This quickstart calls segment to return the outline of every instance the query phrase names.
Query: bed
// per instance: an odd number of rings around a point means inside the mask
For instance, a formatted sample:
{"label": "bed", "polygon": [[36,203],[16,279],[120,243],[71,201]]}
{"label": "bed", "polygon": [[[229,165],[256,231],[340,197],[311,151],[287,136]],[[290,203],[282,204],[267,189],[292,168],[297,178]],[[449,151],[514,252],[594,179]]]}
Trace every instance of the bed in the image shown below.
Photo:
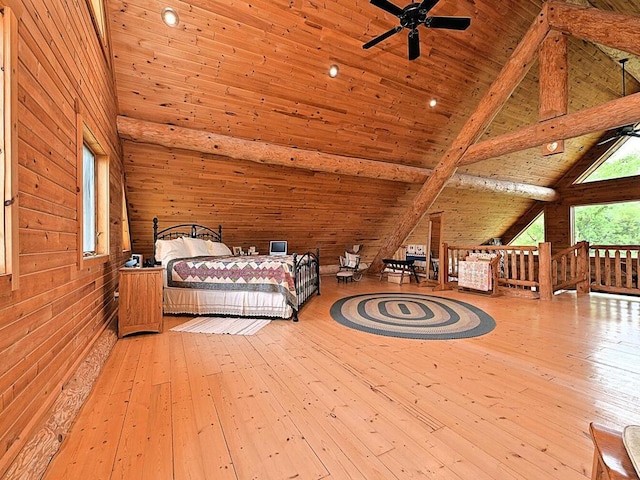
{"label": "bed", "polygon": [[164,266],[163,310],[166,314],[223,315],[249,317],[290,318],[298,322],[298,313],[304,304],[315,294],[320,295],[319,251],[280,256],[258,255],[234,256],[222,240],[222,226],[216,229],[196,224],[181,224],[159,229],[158,218],[153,218],[154,243],[154,264]]}

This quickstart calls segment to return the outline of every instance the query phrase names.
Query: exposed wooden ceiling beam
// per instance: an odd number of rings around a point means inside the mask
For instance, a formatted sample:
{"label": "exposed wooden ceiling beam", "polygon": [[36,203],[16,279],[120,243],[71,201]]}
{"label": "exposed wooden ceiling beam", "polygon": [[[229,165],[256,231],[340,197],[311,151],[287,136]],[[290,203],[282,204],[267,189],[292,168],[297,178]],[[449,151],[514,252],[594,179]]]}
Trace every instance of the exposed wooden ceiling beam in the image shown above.
{"label": "exposed wooden ceiling beam", "polygon": [[[412,183],[423,184],[432,173],[430,169],[420,168],[365,159],[361,159],[300,149],[225,136],[188,128],[156,123],[121,116],[116,119],[120,138],[137,142],[155,144],[170,148],[177,148],[265,164],[269,164],[329,173]],[[454,175],[446,186],[500,193],[543,201],[554,201],[559,197],[553,189],[527,184],[469,175]]]}
{"label": "exposed wooden ceiling beam", "polygon": [[391,233],[371,264],[370,271],[379,272],[382,267],[382,259],[392,257],[396,250],[409,235],[436,199],[449,180],[455,173],[459,162],[471,145],[475,143],[507,101],[515,89],[526,75],[535,59],[540,45],[549,31],[547,19],[547,6],[546,4],[484,96],[474,112],[467,121],[458,135],[414,199],[413,203],[406,211],[398,225]]}
{"label": "exposed wooden ceiling beam", "polygon": [[468,165],[499,156],[519,151],[559,139],[568,139],[595,132],[612,129],[638,122],[640,118],[640,92],[632,95],[607,102],[601,105],[534,124],[478,143],[469,148],[465,156],[458,164],[463,165]]}
{"label": "exposed wooden ceiling beam", "polygon": [[[626,68],[626,72],[637,81],[640,81],[640,58],[633,56],[631,56],[626,52],[606,46],[602,44],[596,43],[597,47],[613,60],[619,62],[623,59],[627,59]],[[588,0],[572,0],[572,3],[594,8],[593,4]]]}
{"label": "exposed wooden ceiling beam", "polygon": [[[568,38],[564,33],[557,31],[549,31],[540,48],[539,57],[539,99],[538,120],[542,121],[568,114]],[[564,152],[564,140],[556,139],[543,145],[542,152],[545,156]]]}
{"label": "exposed wooden ceiling beam", "polygon": [[602,44],[635,55],[640,55],[640,44],[638,40],[640,33],[640,16],[620,13],[556,1],[552,1],[547,3],[548,9],[548,20],[550,28],[569,34],[577,38],[598,44]]}

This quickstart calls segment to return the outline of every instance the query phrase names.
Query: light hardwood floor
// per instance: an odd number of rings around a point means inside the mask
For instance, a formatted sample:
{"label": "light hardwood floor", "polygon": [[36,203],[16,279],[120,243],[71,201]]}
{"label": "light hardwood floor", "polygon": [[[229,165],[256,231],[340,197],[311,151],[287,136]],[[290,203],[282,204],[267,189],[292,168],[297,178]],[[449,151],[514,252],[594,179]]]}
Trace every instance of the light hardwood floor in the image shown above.
{"label": "light hardwood floor", "polygon": [[408,291],[434,295],[430,288],[394,285],[367,277],[361,283],[337,284],[334,277],[324,277],[322,295],[311,300],[301,313],[300,323],[273,321],[254,336],[208,335],[169,332],[168,328],[186,320],[182,317],[165,317],[165,332],[127,337],[118,341],[89,399],[48,470],[45,479],[180,479],[367,479],[527,480],[538,479],[583,480],[590,478],[593,447],[587,431],[590,420],[617,427],[640,422],[640,299],[595,294],[579,299],[569,292],[546,302],[450,292],[435,293],[470,303],[492,315],[498,324],[492,333],[470,340],[426,341],[390,338],[350,330],[332,320],[327,312],[332,303],[343,296],[376,291]]}

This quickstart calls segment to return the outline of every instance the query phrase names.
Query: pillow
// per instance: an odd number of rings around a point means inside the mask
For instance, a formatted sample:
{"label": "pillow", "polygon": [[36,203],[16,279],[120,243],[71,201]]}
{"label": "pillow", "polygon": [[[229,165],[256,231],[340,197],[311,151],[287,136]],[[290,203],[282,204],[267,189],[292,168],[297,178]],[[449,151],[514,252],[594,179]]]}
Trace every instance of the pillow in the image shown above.
{"label": "pillow", "polygon": [[345,261],[346,265],[344,266],[351,268],[355,268],[358,264],[359,256],[348,252],[345,252]]}
{"label": "pillow", "polygon": [[206,256],[210,255],[209,251],[206,245],[206,241],[198,238],[182,237],[188,253],[188,256],[193,257]]}
{"label": "pillow", "polygon": [[176,238],[178,239],[166,240],[156,240],[156,251],[155,255],[156,261],[159,261],[162,265],[166,265],[171,259],[188,257],[189,255],[182,238]]}
{"label": "pillow", "polygon": [[220,242],[206,241],[206,243],[209,253],[207,254],[214,256],[232,256],[232,252],[225,244]]}

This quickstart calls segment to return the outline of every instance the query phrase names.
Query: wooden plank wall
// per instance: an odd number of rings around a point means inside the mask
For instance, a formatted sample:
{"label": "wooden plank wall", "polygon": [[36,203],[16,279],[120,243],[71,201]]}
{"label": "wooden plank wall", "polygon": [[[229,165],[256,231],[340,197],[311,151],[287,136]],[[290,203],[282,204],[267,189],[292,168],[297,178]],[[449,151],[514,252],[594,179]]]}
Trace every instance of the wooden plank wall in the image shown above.
{"label": "wooden plank wall", "polygon": [[[22,0],[14,2],[21,8],[18,44],[19,146],[19,241],[20,289],[0,294],[0,473],[1,477],[74,368],[118,310],[114,297],[118,268],[129,253],[122,253],[121,221],[122,189],[122,154],[115,126],[116,109],[113,77],[107,55],[101,50],[86,1]],[[78,269],[77,250],[78,213],[76,209],[76,103],[104,142],[110,158],[110,256],[107,263],[82,270]]]}
{"label": "wooden plank wall", "polygon": [[335,175],[254,163],[192,152],[129,142],[123,144],[129,210],[134,251],[146,257],[152,254],[152,217],[158,216],[161,228],[174,224],[193,222],[212,226],[223,225],[223,241],[229,246],[256,247],[259,252],[267,252],[270,240],[288,240],[290,252],[321,248],[321,264],[336,264],[346,248],[356,243],[364,244],[363,256],[373,255],[399,215],[403,212],[417,187],[403,183]]}
{"label": "wooden plank wall", "polygon": [[[268,165],[131,142],[123,143],[129,211],[134,251],[146,257],[152,254],[152,217],[160,218],[160,228],[178,223],[196,222],[214,226],[223,225],[223,241],[230,246],[256,246],[258,251],[265,252],[270,239],[285,239],[289,241],[290,251],[304,251],[311,248],[321,248],[321,265],[337,265],[339,256],[352,244],[362,244],[363,262],[369,262],[416,192],[418,185],[328,174]],[[445,212],[443,234],[444,241],[456,243],[482,242],[492,237],[501,225],[513,223],[521,210],[533,201],[495,193],[446,188],[431,210]],[[407,243],[427,243],[428,221],[423,220],[409,237]],[[496,202],[505,206],[499,212],[491,213]]]}

